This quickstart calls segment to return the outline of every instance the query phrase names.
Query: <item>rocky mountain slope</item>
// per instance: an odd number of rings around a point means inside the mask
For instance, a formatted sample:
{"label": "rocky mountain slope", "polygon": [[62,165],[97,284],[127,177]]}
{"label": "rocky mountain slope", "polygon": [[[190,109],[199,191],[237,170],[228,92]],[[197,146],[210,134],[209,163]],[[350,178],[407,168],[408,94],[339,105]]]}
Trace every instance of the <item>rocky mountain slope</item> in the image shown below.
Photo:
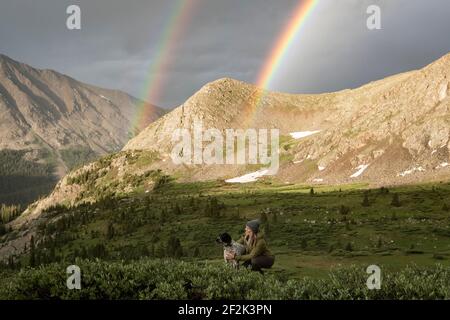
{"label": "rocky mountain slope", "polygon": [[[278,173],[273,179],[283,182],[346,183],[360,180],[376,184],[390,184],[412,182],[434,179],[445,179],[449,177],[450,119],[450,85],[450,54],[419,70],[408,72],[370,83],[357,89],[319,95],[294,95],[266,92],[259,107],[255,109],[255,97],[261,96],[261,90],[251,85],[230,79],[221,79],[205,86],[181,106],[151,125],[127,143],[124,150],[158,150],[163,158],[167,158],[171,149],[171,135],[174,129],[182,127],[192,130],[194,121],[201,119],[205,128],[217,128],[221,130],[228,128],[279,128],[282,135],[293,137],[289,134],[312,131],[317,133],[298,139],[292,138],[281,150],[283,163]],[[194,179],[228,178],[237,173],[231,167],[222,165],[209,168],[204,166],[189,169],[201,170],[201,174],[194,175]],[[249,172],[245,168],[241,173]]]}
{"label": "rocky mountain slope", "polygon": [[[49,175],[60,178],[78,164],[105,154],[119,151],[134,134],[141,129],[133,127],[133,118],[139,105],[144,104],[149,111],[149,116],[143,123],[148,124],[157,119],[164,113],[162,109],[138,100],[123,92],[104,89],[79,82],[67,76],[51,70],[40,70],[14,60],[4,55],[0,55],[0,156],[4,160],[0,166],[0,174],[4,183],[11,165],[4,162],[11,157],[11,153],[15,151],[13,158],[18,159],[23,167],[34,165],[38,166],[43,165],[47,166],[43,179],[48,182]],[[8,185],[1,189],[14,187],[14,182],[9,177]],[[17,176],[28,176],[27,170],[22,170]],[[6,149],[8,154],[1,153]]]}

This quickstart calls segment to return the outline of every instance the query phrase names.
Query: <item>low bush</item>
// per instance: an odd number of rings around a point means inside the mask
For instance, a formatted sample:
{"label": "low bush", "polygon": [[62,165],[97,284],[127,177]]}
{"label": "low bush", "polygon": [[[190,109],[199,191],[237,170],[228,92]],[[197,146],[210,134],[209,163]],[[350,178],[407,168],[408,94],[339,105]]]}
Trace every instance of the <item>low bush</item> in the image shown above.
{"label": "low bush", "polygon": [[81,290],[69,290],[66,285],[67,277],[66,270],[67,264],[55,263],[35,268],[26,268],[16,273],[1,274],[0,287],[0,299],[259,299],[405,299],[450,299],[450,268],[438,264],[430,267],[409,266],[399,272],[382,272],[381,290],[369,290],[366,285],[368,275],[362,267],[353,266],[332,271],[328,278],[318,279],[305,278],[298,280],[281,280],[272,274],[263,275],[243,269],[236,270],[228,266],[196,262],[188,262],[173,260],[144,259],[132,262],[108,262],[100,260],[76,260],[75,264],[81,268]]}

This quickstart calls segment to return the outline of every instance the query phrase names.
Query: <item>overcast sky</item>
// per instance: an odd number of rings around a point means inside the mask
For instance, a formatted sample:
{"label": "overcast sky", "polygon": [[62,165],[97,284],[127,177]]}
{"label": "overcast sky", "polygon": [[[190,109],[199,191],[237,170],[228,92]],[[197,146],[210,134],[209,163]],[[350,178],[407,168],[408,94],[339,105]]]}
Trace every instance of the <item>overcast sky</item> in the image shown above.
{"label": "overcast sky", "polygon": [[[166,51],[166,67],[156,69],[154,77],[161,86],[150,102],[166,108],[174,107],[180,104],[207,82],[224,77],[230,77],[254,83],[279,35],[290,18],[299,0],[184,0],[191,2],[181,19],[170,25],[174,10],[183,0],[0,0],[0,52],[35,67],[53,69],[71,76],[81,81],[108,88],[120,89],[140,98],[144,97],[146,83],[161,47],[161,39],[173,29],[177,35]],[[450,0],[318,0],[319,3],[296,38],[272,79],[269,89],[295,93],[318,93],[356,87],[367,82],[400,72],[420,68],[450,51]],[[81,9],[81,30],[71,31],[66,28],[66,7],[77,3]],[[371,4],[380,5],[382,29],[371,31],[366,28],[367,8]]]}

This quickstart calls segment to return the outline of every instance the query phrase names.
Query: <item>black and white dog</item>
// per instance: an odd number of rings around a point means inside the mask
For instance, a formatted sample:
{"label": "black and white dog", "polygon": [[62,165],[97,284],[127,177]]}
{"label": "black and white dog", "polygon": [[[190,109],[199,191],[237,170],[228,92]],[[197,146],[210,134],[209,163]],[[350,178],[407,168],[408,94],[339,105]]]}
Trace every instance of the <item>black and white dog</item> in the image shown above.
{"label": "black and white dog", "polygon": [[228,260],[226,259],[226,255],[231,252],[237,253],[235,254],[238,255],[244,255],[246,250],[244,245],[238,243],[232,240],[231,236],[227,233],[222,233],[217,237],[216,242],[223,245],[224,254],[224,258],[225,262],[230,263],[231,263],[234,268],[239,268],[239,263],[235,260]]}

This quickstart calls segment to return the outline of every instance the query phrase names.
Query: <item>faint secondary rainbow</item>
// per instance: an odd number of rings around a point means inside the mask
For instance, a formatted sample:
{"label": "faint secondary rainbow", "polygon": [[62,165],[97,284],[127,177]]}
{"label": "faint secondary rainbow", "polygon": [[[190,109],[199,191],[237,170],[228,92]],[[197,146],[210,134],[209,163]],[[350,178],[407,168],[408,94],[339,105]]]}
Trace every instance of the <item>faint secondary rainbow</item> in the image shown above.
{"label": "faint secondary rainbow", "polygon": [[[297,37],[305,23],[319,2],[319,0],[299,0],[299,3],[295,9],[293,16],[279,36],[275,44],[258,76],[256,83],[259,88],[267,89],[273,77],[290,48],[297,38]],[[262,92],[257,98],[254,106],[257,107],[264,95]]]}
{"label": "faint secondary rainbow", "polygon": [[164,27],[160,37],[155,47],[153,57],[148,72],[148,76],[144,84],[143,90],[140,96],[141,103],[139,104],[131,125],[130,131],[134,132],[144,127],[148,118],[151,116],[152,109],[147,105],[150,103],[157,103],[162,93],[164,83],[163,79],[160,75],[165,73],[170,64],[172,56],[177,43],[185,29],[186,25],[190,19],[193,7],[195,6],[196,0],[177,0],[174,4],[171,10],[171,14]]}

